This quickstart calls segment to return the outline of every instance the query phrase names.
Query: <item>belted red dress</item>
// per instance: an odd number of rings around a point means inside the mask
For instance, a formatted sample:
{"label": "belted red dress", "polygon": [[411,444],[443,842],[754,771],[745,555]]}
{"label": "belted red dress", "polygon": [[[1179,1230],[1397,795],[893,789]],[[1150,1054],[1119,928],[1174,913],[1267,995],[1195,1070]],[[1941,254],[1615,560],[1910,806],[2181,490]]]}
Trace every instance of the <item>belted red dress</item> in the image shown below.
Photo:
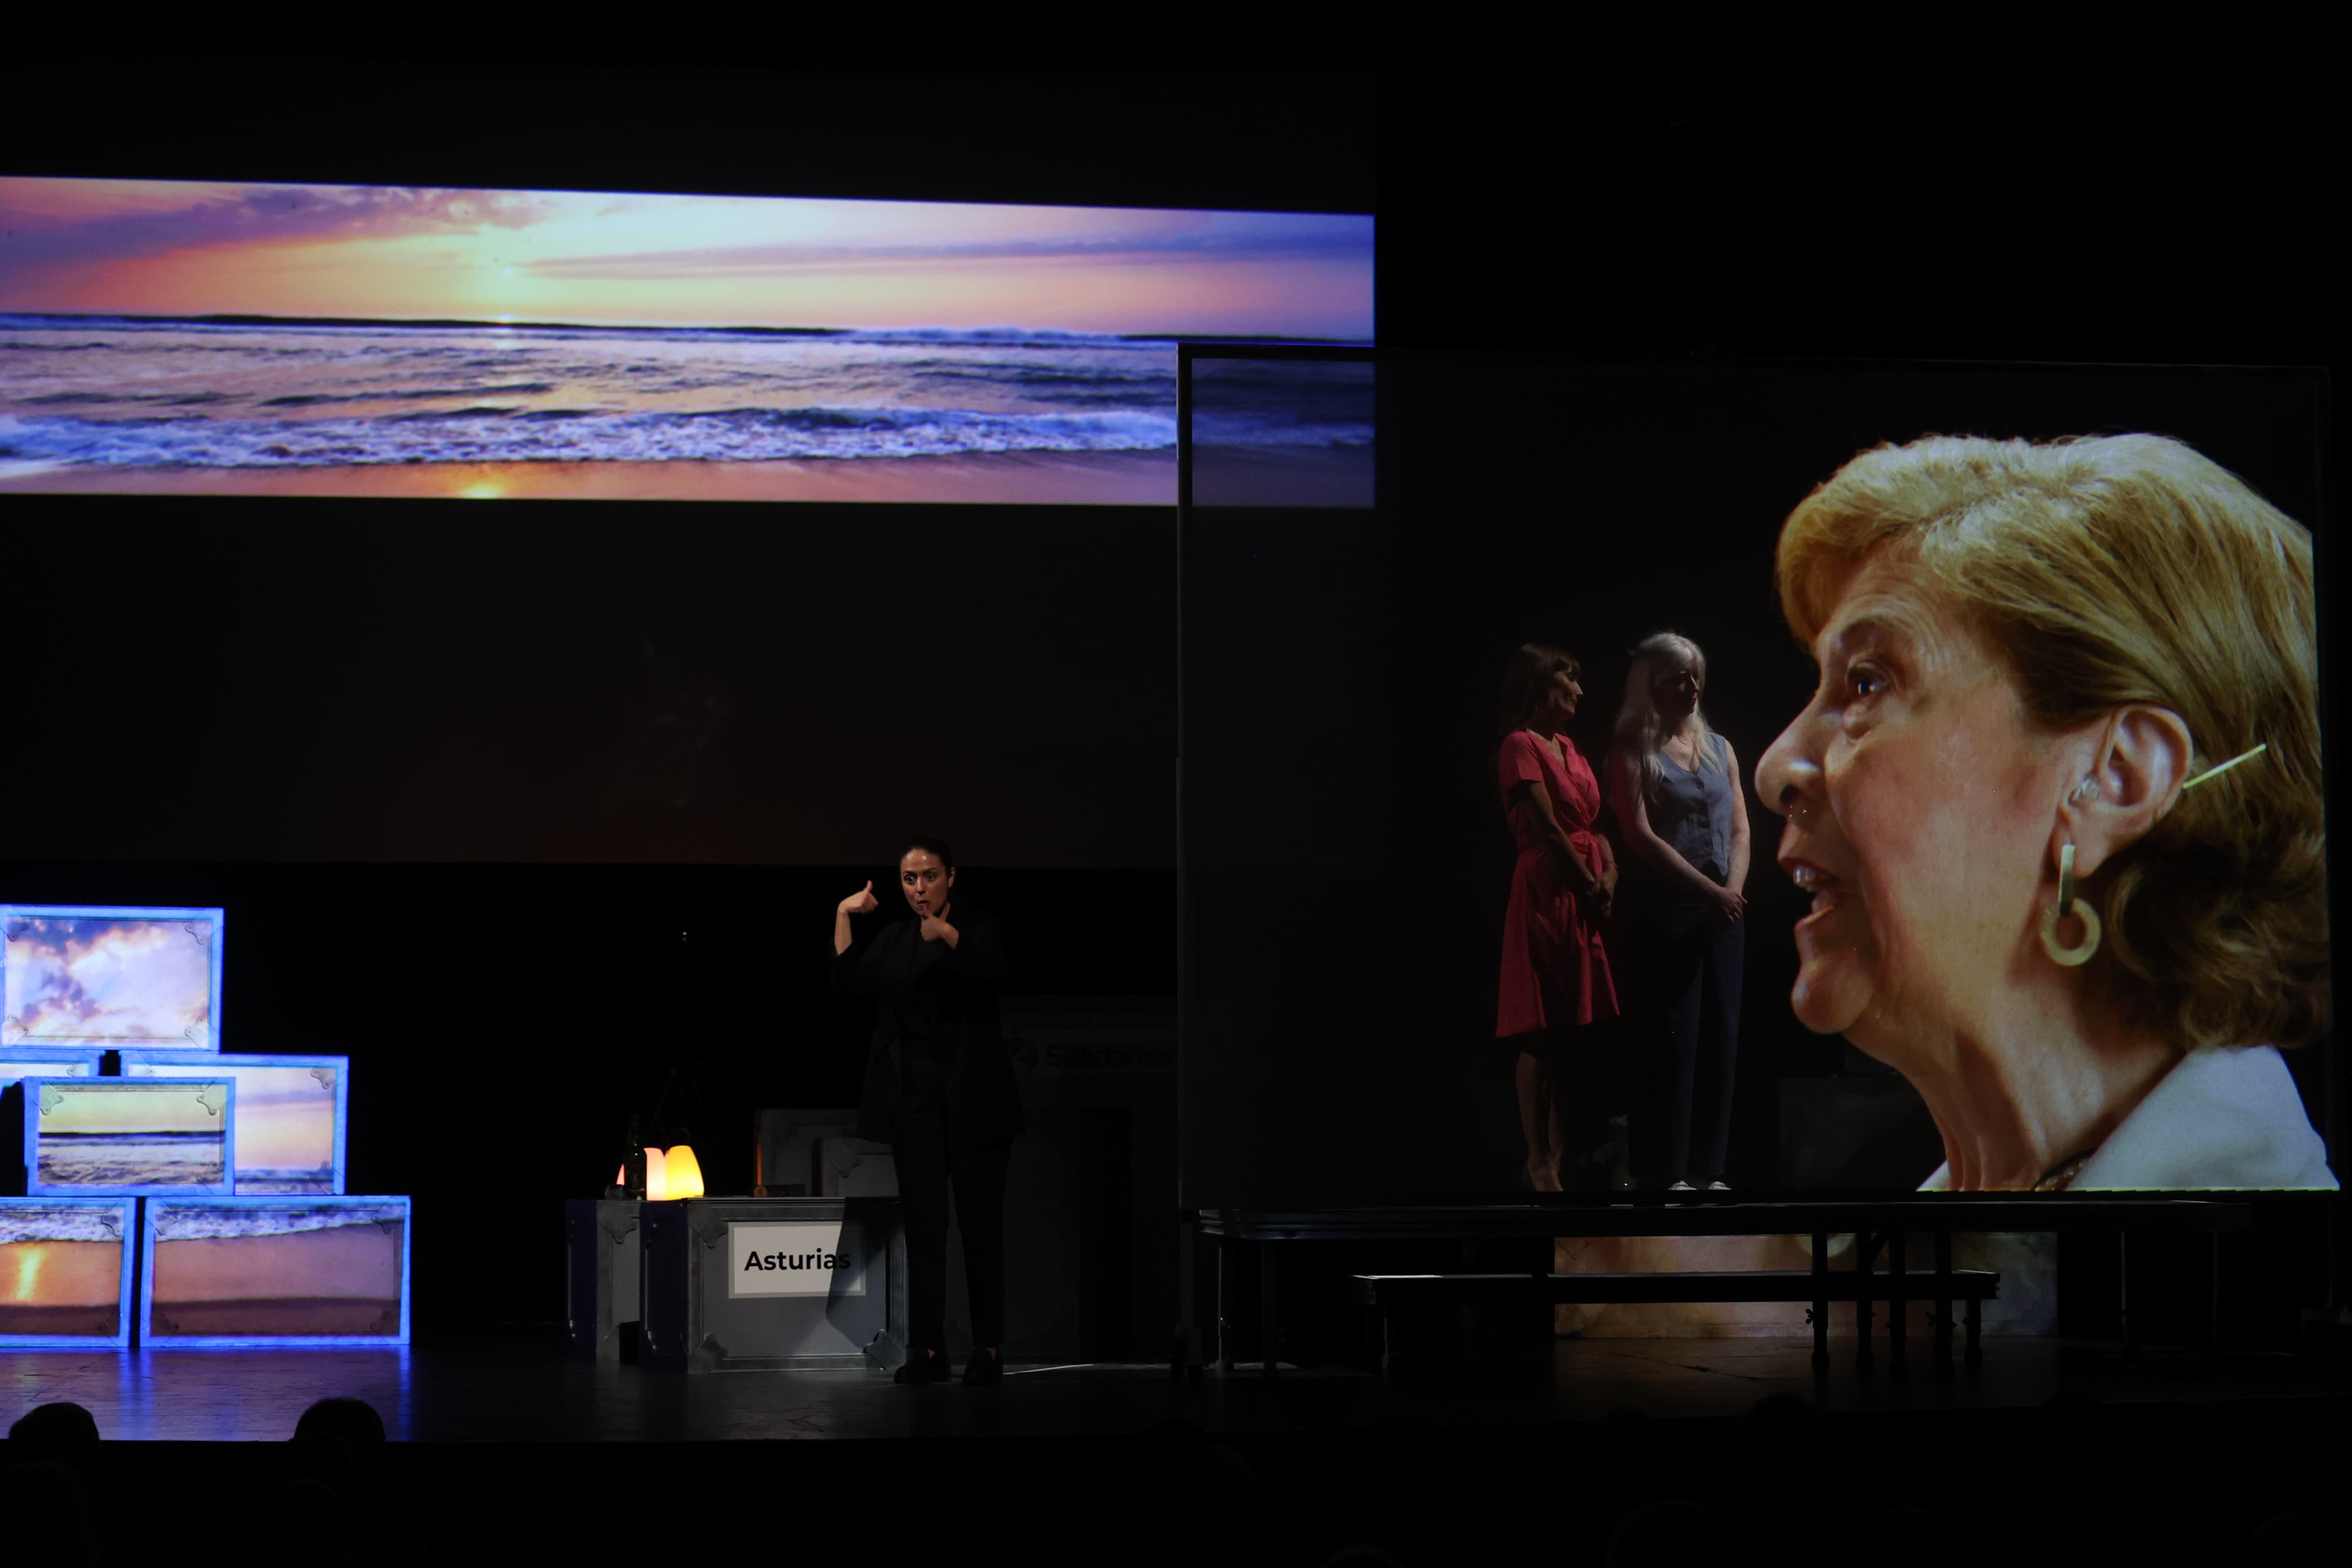
{"label": "belted red dress", "polygon": [[1597,921],[1575,891],[1570,873],[1561,867],[1532,807],[1510,793],[1518,783],[1540,782],[1549,793],[1556,819],[1588,865],[1601,864],[1596,826],[1602,797],[1592,770],[1567,735],[1553,736],[1559,754],[1531,732],[1520,730],[1505,738],[1497,754],[1498,785],[1517,850],[1505,923],[1496,1035],[1507,1037],[1586,1024],[1620,1014],[1618,997]]}

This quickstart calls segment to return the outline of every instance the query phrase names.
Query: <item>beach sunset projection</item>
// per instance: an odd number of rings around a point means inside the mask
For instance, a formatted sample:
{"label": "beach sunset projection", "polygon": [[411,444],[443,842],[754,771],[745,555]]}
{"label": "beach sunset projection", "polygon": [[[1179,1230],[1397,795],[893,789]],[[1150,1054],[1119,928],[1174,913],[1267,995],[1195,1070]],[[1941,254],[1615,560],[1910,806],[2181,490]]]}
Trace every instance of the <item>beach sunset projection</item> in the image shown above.
{"label": "beach sunset projection", "polygon": [[117,1342],[125,1324],[123,1291],[131,1218],[130,1203],[89,1204],[51,1200],[0,1199],[0,1343],[52,1340]]}
{"label": "beach sunset projection", "polygon": [[113,1079],[31,1080],[25,1083],[27,1160],[31,1192],[93,1190],[118,1192],[195,1188],[226,1193],[231,1178],[234,1082],[217,1075],[204,1081],[173,1082]]}
{"label": "beach sunset projection", "polygon": [[337,1166],[339,1112],[346,1088],[347,1062],[340,1058],[284,1059],[226,1057],[182,1053],[177,1060],[142,1057],[142,1053],[125,1052],[121,1071],[126,1079],[231,1077],[237,1082],[235,1108],[235,1190],[240,1194],[332,1195],[340,1191]]}
{"label": "beach sunset projection", "polygon": [[403,1304],[408,1209],[404,1199],[369,1198],[325,1202],[235,1199],[216,1204],[152,1199],[145,1330],[148,1340],[353,1337],[399,1341],[404,1337]]}
{"label": "beach sunset projection", "polygon": [[[1173,504],[1175,338],[1370,341],[1373,328],[1373,225],[1370,216],[671,195],[2,178],[0,193],[0,488],[193,493],[1018,501]],[[1312,464],[1369,467],[1370,431],[1355,406],[1283,403],[1223,414],[1219,440]]]}
{"label": "beach sunset projection", "polygon": [[210,1048],[218,920],[204,916],[81,915],[0,909],[5,948],[0,952],[0,1051],[21,1045],[117,1047],[133,1045]]}

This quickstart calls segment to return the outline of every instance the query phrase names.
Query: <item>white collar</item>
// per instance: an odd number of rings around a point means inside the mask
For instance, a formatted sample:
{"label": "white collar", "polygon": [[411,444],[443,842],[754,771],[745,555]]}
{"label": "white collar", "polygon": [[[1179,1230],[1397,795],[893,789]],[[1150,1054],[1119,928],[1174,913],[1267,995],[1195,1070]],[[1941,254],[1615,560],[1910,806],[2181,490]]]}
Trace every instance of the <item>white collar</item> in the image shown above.
{"label": "white collar", "polygon": [[[2275,1047],[2206,1049],[2189,1052],[2154,1087],[2077,1173],[2068,1190],[2239,1190],[2336,1189],[2338,1183],[2327,1166],[2326,1146],[2308,1119],[2289,1069]],[[1947,1164],[1922,1184],[1922,1191],[1948,1190],[1949,1170]]]}

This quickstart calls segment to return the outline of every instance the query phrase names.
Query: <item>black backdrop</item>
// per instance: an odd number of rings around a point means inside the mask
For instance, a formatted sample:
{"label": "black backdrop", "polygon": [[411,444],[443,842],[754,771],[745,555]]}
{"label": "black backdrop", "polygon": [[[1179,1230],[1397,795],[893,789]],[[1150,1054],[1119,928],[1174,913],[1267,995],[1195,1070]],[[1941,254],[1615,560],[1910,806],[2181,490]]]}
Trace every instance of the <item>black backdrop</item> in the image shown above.
{"label": "black backdrop", "polygon": [[[964,841],[991,899],[1013,916],[1031,989],[1165,991],[1173,987],[1171,837],[1149,820],[1172,722],[1171,559],[1164,516],[596,506],[45,501],[11,497],[0,510],[5,633],[20,658],[65,647],[101,669],[125,643],[182,650],[203,704],[115,690],[152,748],[58,763],[26,703],[7,727],[7,794],[47,831],[0,838],[7,897],[229,905],[226,1030],[235,1049],[352,1049],[354,1182],[416,1196],[419,1324],[554,1316],[552,1244],[534,1217],[597,1179],[627,1111],[646,1106],[668,1060],[712,1053],[721,1123],[757,1103],[840,1099],[858,1024],[824,997],[803,952],[830,901],[889,852],[865,841],[899,809]],[[18,172],[1377,211],[1382,342],[1401,348],[1522,339],[1591,352],[1864,354],[2327,362],[2315,119],[2178,117],[2168,100],[1938,115],[1932,125],[1665,91],[1569,95],[1557,69],[1389,70],[1378,76],[713,70],[696,54],[536,47],[528,57],[398,52],[52,59],[13,84],[5,164]],[[677,811],[624,788],[633,703],[662,700],[649,641],[678,701],[719,688],[738,716]],[[954,564],[958,630],[995,640],[984,695],[925,685],[936,665],[892,643],[891,593],[918,539]],[[888,794],[942,750],[978,754],[979,713],[1013,723],[1041,776],[972,767],[968,795]],[[748,631],[743,561],[770,566],[789,545],[791,628]],[[142,591],[97,612],[37,591],[47,573],[124,566]],[[791,764],[797,836],[780,836],[732,747]],[[212,810],[106,814],[137,779],[146,802],[181,791]],[[381,763],[392,749],[423,799],[384,798]],[[2095,214],[2057,210],[2037,178],[2068,193],[2096,186]],[[1311,660],[1292,673],[1308,712],[1328,690]],[[526,786],[562,772],[568,797],[541,800]],[[1276,911],[1310,891],[1289,881],[1265,893]],[[728,618],[694,613],[713,582]],[[823,647],[822,682],[790,664]],[[862,745],[871,767],[827,765]]]}

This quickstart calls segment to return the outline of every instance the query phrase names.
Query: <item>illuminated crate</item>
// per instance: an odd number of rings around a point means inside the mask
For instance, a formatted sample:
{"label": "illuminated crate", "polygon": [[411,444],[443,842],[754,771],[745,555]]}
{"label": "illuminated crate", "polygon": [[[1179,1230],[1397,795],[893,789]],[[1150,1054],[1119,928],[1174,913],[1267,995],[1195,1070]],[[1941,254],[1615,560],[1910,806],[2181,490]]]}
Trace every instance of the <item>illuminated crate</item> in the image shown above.
{"label": "illuminated crate", "polygon": [[237,1195],[333,1196],[345,1192],[349,1071],[347,1057],[320,1055],[193,1055],[186,1052],[122,1051],[121,1071],[124,1079],[229,1077],[236,1082],[235,1121],[235,1190]]}
{"label": "illuminated crate", "polygon": [[133,1300],[132,1254],[136,1198],[21,1197],[0,1199],[0,1348],[121,1349],[129,1343]]}
{"label": "illuminated crate", "polygon": [[689,1372],[833,1367],[895,1367],[906,1355],[905,1249],[898,1203],[891,1198],[706,1198],[641,1205],[643,1301],[639,1359],[648,1368]]}
{"label": "illuminated crate", "polygon": [[224,911],[218,908],[0,905],[0,1052],[26,1046],[215,1051],[220,1036]]}
{"label": "illuminated crate", "polygon": [[566,1354],[578,1360],[615,1361],[623,1359],[624,1326],[637,1324],[641,1312],[639,1204],[636,1200],[571,1199],[566,1201]]}
{"label": "illuminated crate", "polygon": [[110,1078],[25,1078],[5,1092],[22,1098],[22,1157],[26,1191],[29,1196],[227,1196],[234,1190],[236,1080],[215,1074],[172,1081]]}
{"label": "illuminated crate", "polygon": [[150,1198],[145,1205],[138,1321],[142,1345],[148,1348],[241,1348],[405,1345],[409,1339],[410,1200],[403,1197],[238,1197],[203,1199]]}

